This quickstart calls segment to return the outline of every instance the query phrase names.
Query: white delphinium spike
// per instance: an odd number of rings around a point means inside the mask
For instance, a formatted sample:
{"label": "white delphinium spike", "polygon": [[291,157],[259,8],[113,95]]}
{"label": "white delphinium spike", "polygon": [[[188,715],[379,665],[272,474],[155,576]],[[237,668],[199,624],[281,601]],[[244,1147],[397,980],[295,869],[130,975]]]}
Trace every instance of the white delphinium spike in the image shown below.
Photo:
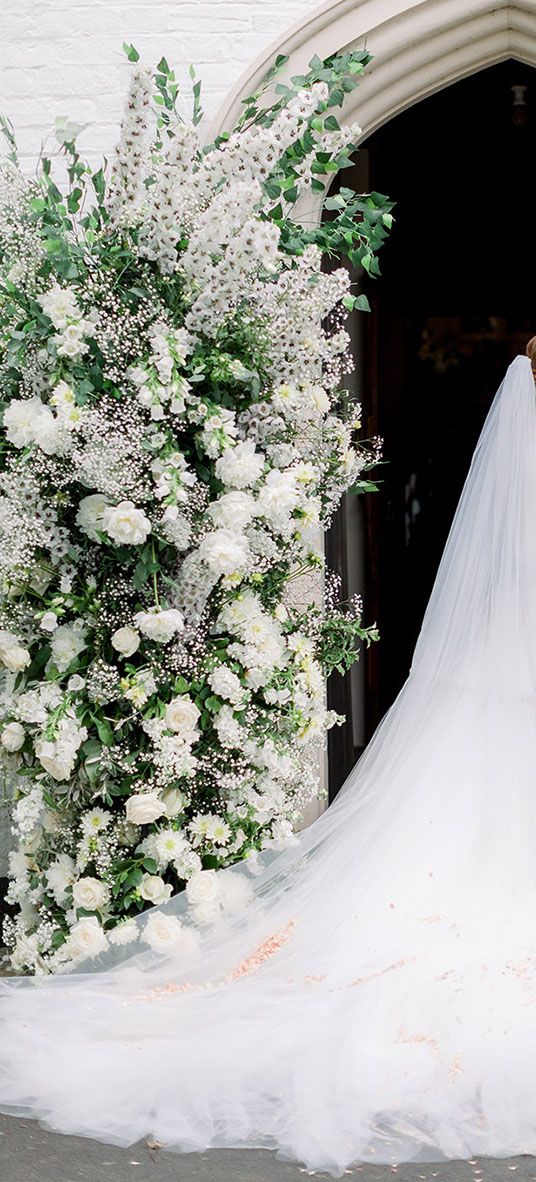
{"label": "white delphinium spike", "polygon": [[166,154],[156,169],[155,181],[149,190],[147,215],[140,241],[142,255],[156,262],[164,273],[172,273],[175,268],[177,259],[176,245],[182,231],[191,220],[196,198],[189,183],[194,161],[199,151],[199,142],[196,130],[190,123],[178,124]]}

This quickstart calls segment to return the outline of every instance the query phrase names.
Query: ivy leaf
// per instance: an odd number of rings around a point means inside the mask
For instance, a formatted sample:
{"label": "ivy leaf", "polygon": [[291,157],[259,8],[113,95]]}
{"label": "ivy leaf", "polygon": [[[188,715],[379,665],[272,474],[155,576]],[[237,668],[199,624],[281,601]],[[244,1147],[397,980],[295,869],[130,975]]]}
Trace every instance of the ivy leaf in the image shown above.
{"label": "ivy leaf", "polygon": [[124,42],[122,46],[123,50],[129,61],[135,63],[139,61],[140,57],[139,53],[132,44]]}

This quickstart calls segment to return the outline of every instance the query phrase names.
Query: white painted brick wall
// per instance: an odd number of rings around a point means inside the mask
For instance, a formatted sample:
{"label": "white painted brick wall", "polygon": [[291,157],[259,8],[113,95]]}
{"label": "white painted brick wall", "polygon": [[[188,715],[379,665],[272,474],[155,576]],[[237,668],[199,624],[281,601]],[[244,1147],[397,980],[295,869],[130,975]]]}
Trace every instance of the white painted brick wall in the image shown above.
{"label": "white painted brick wall", "polygon": [[189,63],[193,63],[203,82],[205,112],[209,120],[246,67],[305,13],[318,5],[318,0],[127,0],[3,0],[1,7],[2,41],[0,48],[0,108],[15,124],[21,157],[27,169],[32,167],[44,136],[59,114],[89,125],[80,138],[82,153],[92,160],[102,153],[109,153],[115,141],[128,69],[121,47],[124,40],[135,44],[145,61],[155,65],[163,53],[178,70],[178,76],[186,80]]}

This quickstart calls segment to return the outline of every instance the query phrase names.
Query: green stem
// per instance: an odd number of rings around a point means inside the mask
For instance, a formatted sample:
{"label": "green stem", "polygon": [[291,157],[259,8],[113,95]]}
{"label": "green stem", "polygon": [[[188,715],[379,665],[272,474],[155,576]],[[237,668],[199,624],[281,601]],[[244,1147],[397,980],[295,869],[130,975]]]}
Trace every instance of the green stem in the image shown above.
{"label": "green stem", "polygon": [[[155,569],[153,569],[153,588],[154,592],[155,606],[160,610],[160,603],[158,590],[157,577],[157,573]],[[152,555],[153,567],[156,562],[156,557],[154,539],[152,539],[151,544],[152,551]]]}

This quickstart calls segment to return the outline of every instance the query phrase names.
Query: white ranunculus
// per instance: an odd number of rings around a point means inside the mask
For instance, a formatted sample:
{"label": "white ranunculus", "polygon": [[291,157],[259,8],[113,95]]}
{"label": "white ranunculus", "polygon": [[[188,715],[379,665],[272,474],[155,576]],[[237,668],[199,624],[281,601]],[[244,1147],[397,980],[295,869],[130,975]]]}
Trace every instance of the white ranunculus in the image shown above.
{"label": "white ranunculus", "polygon": [[256,451],[254,442],[244,441],[227,448],[216,462],[216,474],[223,484],[230,488],[243,489],[251,486],[260,478],[264,465],[264,456]]}
{"label": "white ranunculus", "polygon": [[122,545],[138,545],[144,543],[151,531],[151,523],[143,511],[135,506],[133,502],[125,500],[114,506],[107,506],[102,515],[103,527],[113,541]]}
{"label": "white ranunculus", "polygon": [[13,399],[9,404],[4,413],[3,420],[7,438],[16,448],[22,448],[39,442],[41,436],[54,429],[55,421],[52,411],[43,403],[39,397],[35,396],[29,399]]}
{"label": "white ranunculus", "polygon": [[129,822],[139,825],[151,824],[164,814],[165,810],[163,803],[155,793],[141,793],[132,795],[127,801],[126,806],[126,817]]}
{"label": "white ranunculus", "polygon": [[257,511],[256,500],[248,493],[236,489],[221,496],[209,505],[207,511],[215,526],[226,529],[240,531],[251,522]]}
{"label": "white ranunculus", "polygon": [[109,904],[110,896],[110,891],[107,885],[98,879],[88,876],[79,879],[73,886],[73,903],[76,908],[82,908],[89,911],[100,911]]}
{"label": "white ranunculus", "polygon": [[30,663],[31,659],[29,651],[21,645],[17,637],[11,632],[2,630],[0,633],[0,662],[9,670],[14,673],[20,672]]}
{"label": "white ranunculus", "polygon": [[80,502],[76,518],[76,523],[79,527],[92,541],[99,542],[100,540],[98,531],[103,532],[103,516],[105,509],[109,507],[109,501],[103,494],[93,494],[83,498]]}
{"label": "white ranunculus", "polygon": [[110,944],[117,946],[124,946],[135,941],[139,938],[140,930],[134,919],[127,919],[118,923],[117,926],[108,933],[108,937]]}
{"label": "white ranunculus", "polygon": [[60,853],[57,858],[48,868],[45,873],[45,878],[49,889],[59,906],[65,905],[68,897],[67,893],[69,887],[73,884],[76,874],[76,868],[74,860],[68,854]]}
{"label": "white ranunculus", "polygon": [[128,658],[136,652],[140,644],[140,637],[138,631],[127,625],[116,630],[111,637],[111,643],[114,649],[122,655]]}
{"label": "white ranunculus", "polygon": [[165,883],[161,876],[145,873],[139,885],[139,892],[142,898],[154,905],[159,905],[168,900],[172,892],[172,886]]}
{"label": "white ranunculus", "polygon": [[14,721],[7,724],[0,733],[0,741],[5,750],[11,753],[18,751],[23,746],[25,739],[25,730],[19,722]]}
{"label": "white ranunculus", "polygon": [[163,913],[155,912],[149,916],[142,933],[142,940],[155,950],[163,953],[180,951],[186,955],[196,953],[199,947],[199,937],[192,928],[183,925],[177,917]]}
{"label": "white ranunculus", "polygon": [[66,942],[66,949],[69,955],[75,960],[83,960],[97,956],[108,948],[108,941],[101,925],[97,917],[83,917],[72,926]]}
{"label": "white ranunculus", "polygon": [[212,572],[219,577],[245,571],[248,566],[251,556],[247,540],[243,535],[224,529],[218,529],[205,535],[198,548],[199,557],[204,561]]}
{"label": "white ranunculus", "polygon": [[64,672],[72,662],[87,645],[80,631],[75,629],[68,625],[60,625],[53,633],[51,641],[51,660],[60,672]]}
{"label": "white ranunculus", "polygon": [[192,737],[196,730],[197,722],[200,716],[200,711],[191,698],[186,695],[182,695],[173,699],[166,708],[165,715],[165,722],[167,729],[172,731],[184,738]]}
{"label": "white ranunculus", "polygon": [[135,614],[134,623],[139,630],[151,640],[162,643],[168,643],[175,634],[182,632],[184,628],[184,619],[182,613],[175,609],[156,609],[149,612],[141,611]]}

